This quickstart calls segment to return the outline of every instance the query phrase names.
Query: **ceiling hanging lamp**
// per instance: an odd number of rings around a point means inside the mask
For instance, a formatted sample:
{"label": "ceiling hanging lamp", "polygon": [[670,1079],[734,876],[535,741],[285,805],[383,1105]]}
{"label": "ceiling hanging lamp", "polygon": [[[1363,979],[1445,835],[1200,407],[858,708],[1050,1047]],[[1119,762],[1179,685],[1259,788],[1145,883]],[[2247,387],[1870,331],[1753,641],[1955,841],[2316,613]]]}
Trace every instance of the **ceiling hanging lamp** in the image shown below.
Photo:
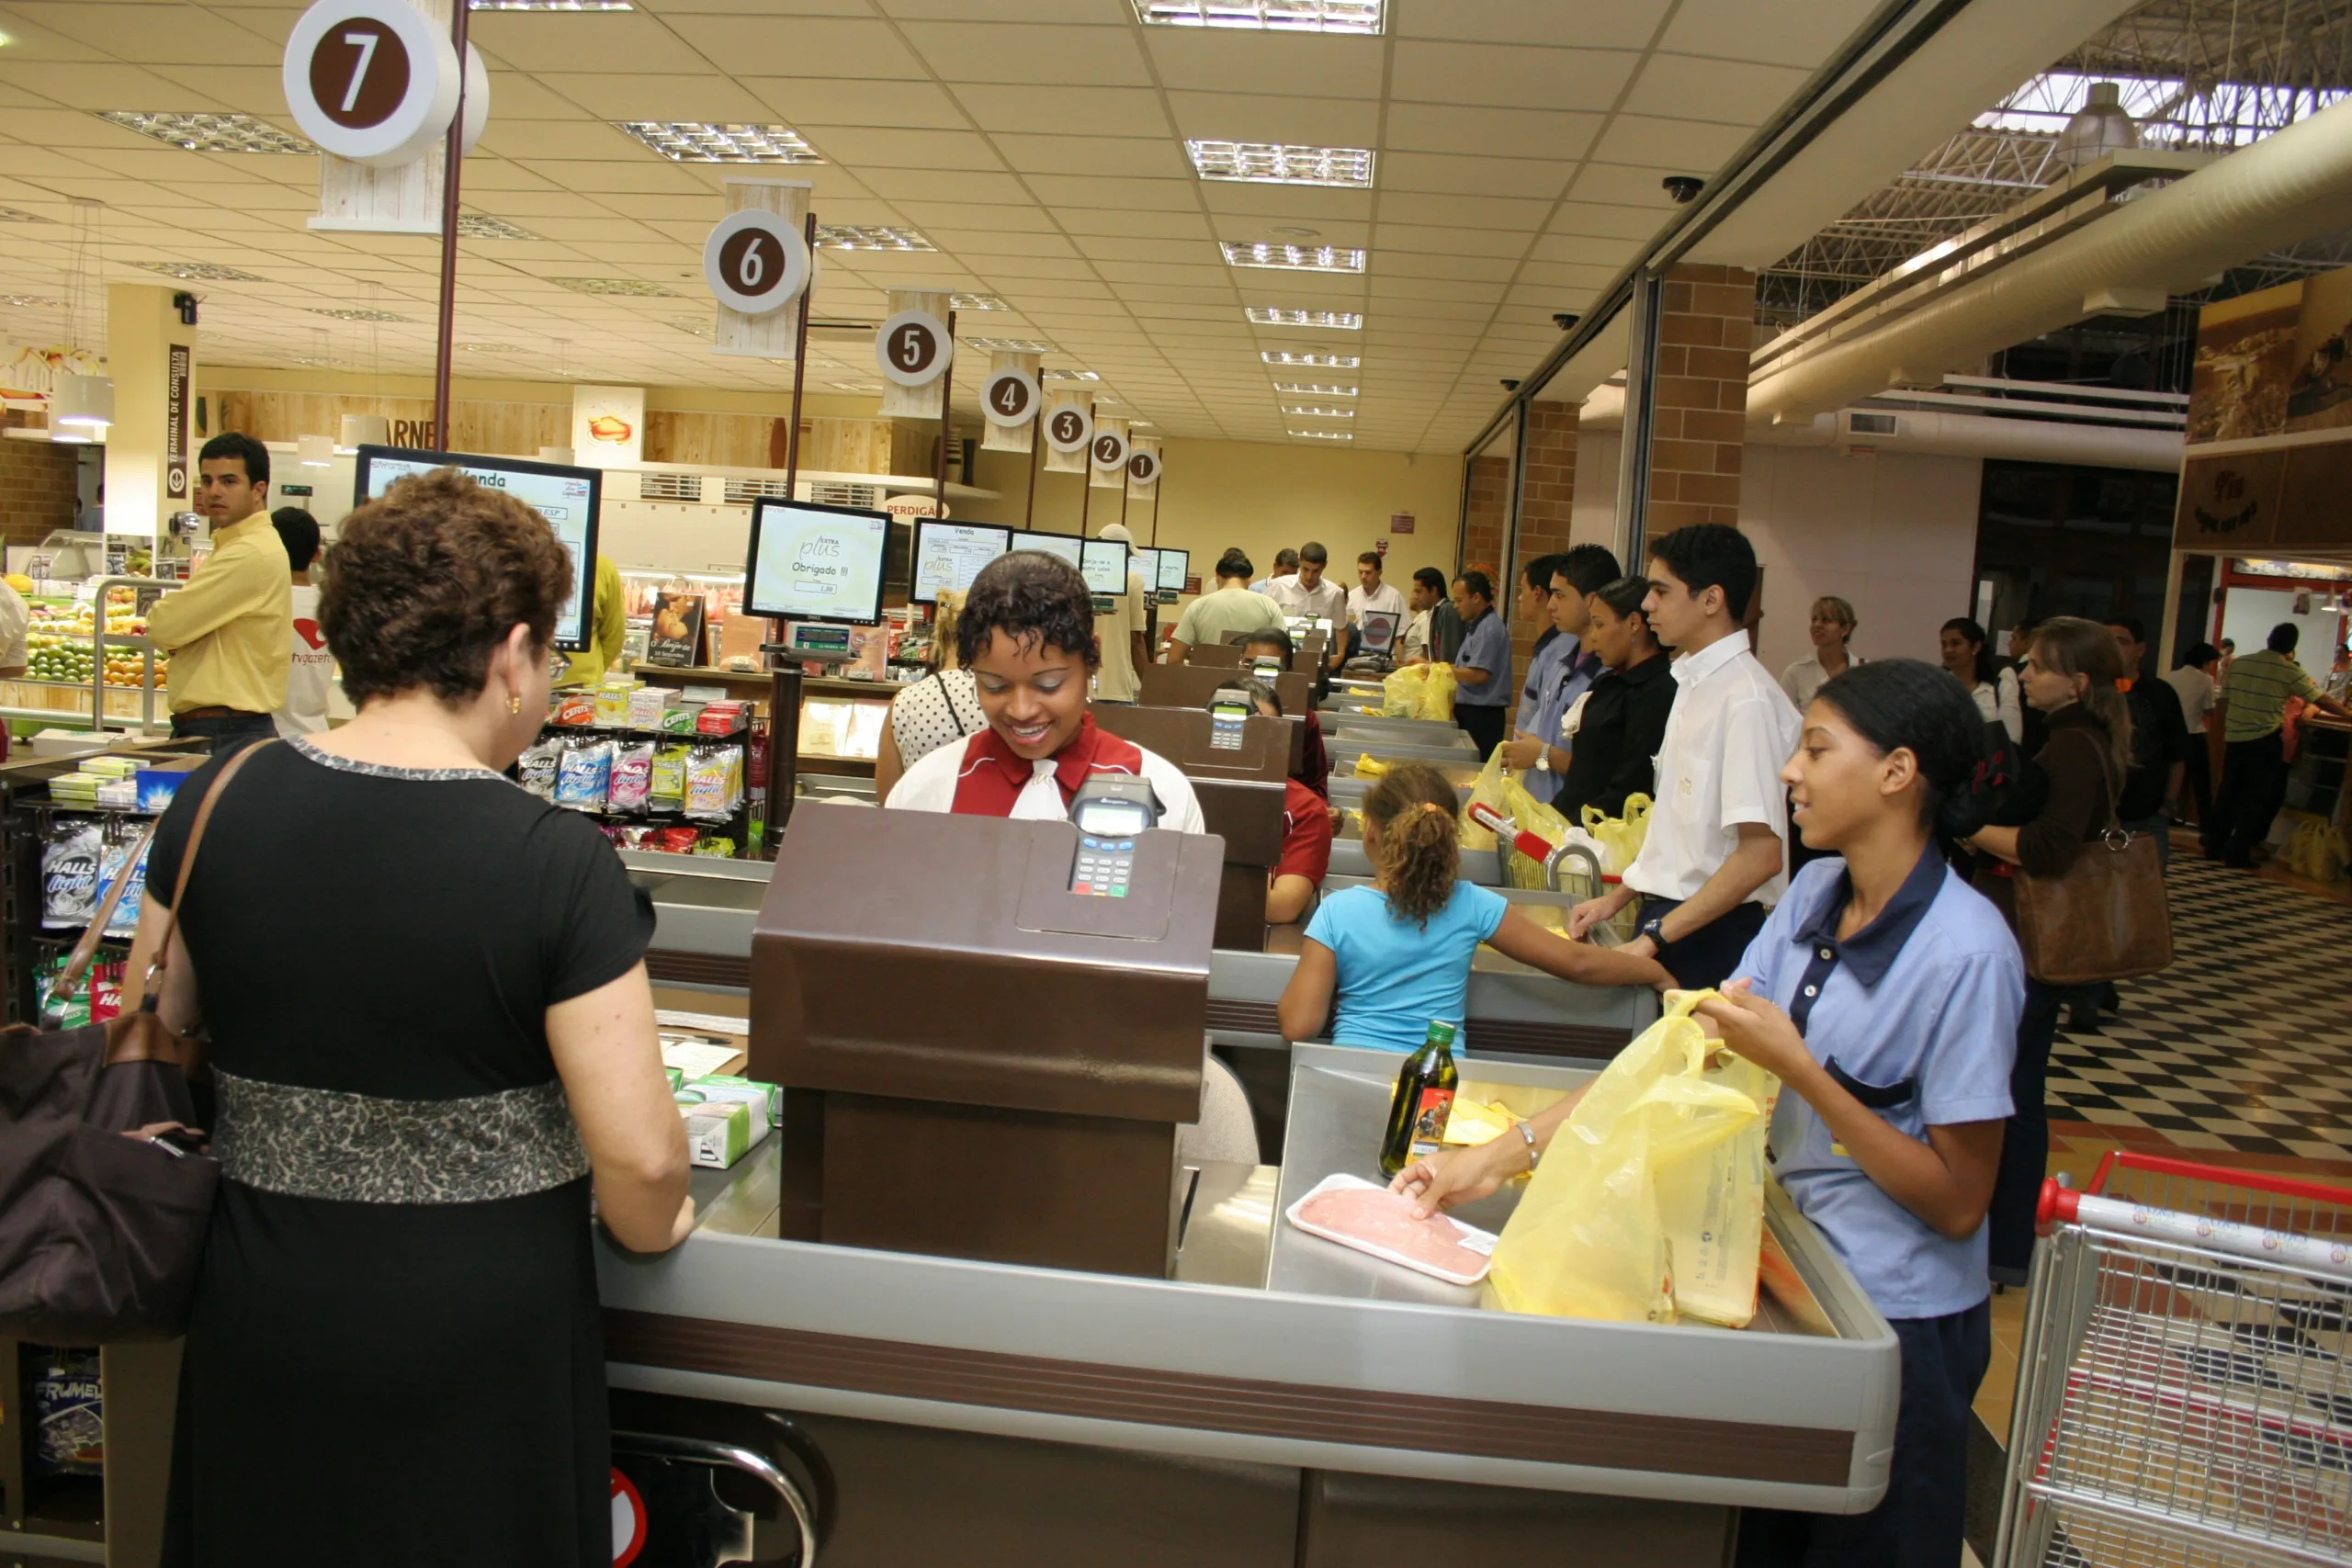
{"label": "ceiling hanging lamp", "polygon": [[2120,85],[2113,82],[2090,83],[2086,103],[2068,119],[2056,137],[2052,156],[2069,167],[2081,170],[2113,153],[2133,150],[2141,146],[2138,125],[2120,104]]}

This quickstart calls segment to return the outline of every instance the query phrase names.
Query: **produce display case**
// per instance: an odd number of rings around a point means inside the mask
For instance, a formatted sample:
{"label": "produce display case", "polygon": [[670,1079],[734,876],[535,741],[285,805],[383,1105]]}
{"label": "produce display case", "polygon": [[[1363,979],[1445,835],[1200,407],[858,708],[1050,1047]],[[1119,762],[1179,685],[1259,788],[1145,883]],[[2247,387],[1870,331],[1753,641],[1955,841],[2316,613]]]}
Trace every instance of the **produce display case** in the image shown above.
{"label": "produce display case", "polygon": [[162,593],[179,585],[176,581],[111,575],[74,585],[32,580],[34,592],[28,595],[27,671],[22,677],[0,682],[0,717],[89,729],[150,729],[167,726],[169,660],[146,637],[146,612]]}

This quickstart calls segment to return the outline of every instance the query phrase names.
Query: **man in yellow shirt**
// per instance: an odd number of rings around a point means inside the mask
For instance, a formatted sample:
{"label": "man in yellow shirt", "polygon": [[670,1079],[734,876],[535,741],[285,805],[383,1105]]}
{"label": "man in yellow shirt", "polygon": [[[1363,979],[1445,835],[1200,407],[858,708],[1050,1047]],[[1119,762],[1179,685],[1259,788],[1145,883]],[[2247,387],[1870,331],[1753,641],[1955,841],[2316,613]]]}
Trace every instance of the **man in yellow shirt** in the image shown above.
{"label": "man in yellow shirt", "polygon": [[148,615],[149,637],[158,649],[172,655],[169,681],[174,738],[209,738],[219,754],[276,735],[272,715],[286,703],[292,615],[287,583],[287,555],[267,511],[268,453],[260,442],[241,433],[225,433],[209,440],[200,450],[195,507],[209,520],[215,548],[187,584],[158,600]]}
{"label": "man in yellow shirt", "polygon": [[591,639],[587,647],[570,656],[559,685],[595,687],[622,658],[627,632],[627,609],[623,586],[616,565],[600,552],[595,558],[592,591]]}

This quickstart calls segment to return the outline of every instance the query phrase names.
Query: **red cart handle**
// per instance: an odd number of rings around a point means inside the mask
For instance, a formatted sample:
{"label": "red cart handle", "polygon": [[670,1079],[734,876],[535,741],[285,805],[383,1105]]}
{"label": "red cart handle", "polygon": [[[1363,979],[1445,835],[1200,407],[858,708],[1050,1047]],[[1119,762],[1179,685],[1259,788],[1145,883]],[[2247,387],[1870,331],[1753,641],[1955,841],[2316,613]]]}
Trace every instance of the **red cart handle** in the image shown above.
{"label": "red cart handle", "polygon": [[1521,829],[1511,819],[1484,802],[1475,802],[1467,808],[1467,815],[1474,823],[1510,840],[1517,852],[1540,864],[1545,863],[1555,847],[1533,831]]}

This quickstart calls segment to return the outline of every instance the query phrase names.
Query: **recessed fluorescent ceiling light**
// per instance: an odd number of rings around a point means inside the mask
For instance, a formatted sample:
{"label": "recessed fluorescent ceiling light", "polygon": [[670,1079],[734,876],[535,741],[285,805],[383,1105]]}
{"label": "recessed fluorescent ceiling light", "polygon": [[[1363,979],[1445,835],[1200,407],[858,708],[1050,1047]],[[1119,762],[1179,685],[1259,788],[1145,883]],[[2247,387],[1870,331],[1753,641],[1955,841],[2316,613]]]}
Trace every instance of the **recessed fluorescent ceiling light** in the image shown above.
{"label": "recessed fluorescent ceiling light", "polygon": [[1361,330],[1363,319],[1359,313],[1348,311],[1311,310],[1279,308],[1251,307],[1245,311],[1249,320],[1256,324],[1321,328],[1352,331]]}
{"label": "recessed fluorescent ceiling light", "polygon": [[1278,382],[1274,384],[1276,392],[1289,395],[1352,398],[1359,396],[1359,388],[1352,385],[1322,384],[1290,382]]}
{"label": "recessed fluorescent ceiling light", "polygon": [[629,0],[470,0],[470,9],[478,11],[628,11],[634,8]]}
{"label": "recessed fluorescent ceiling light", "polygon": [[1282,411],[1287,415],[1300,417],[1315,417],[1337,419],[1351,419],[1356,417],[1356,411],[1350,408],[1284,404]]}
{"label": "recessed fluorescent ceiling light", "polygon": [[1358,368],[1361,364],[1360,356],[1351,355],[1293,351],[1261,351],[1261,360],[1267,365],[1349,369]]}
{"label": "recessed fluorescent ceiling light", "polygon": [[358,322],[406,322],[411,318],[378,310],[345,308],[305,308],[308,311],[345,321]]}
{"label": "recessed fluorescent ceiling light", "polygon": [[670,318],[668,324],[679,331],[703,338],[715,338],[715,330],[710,321],[695,317]]}
{"label": "recessed fluorescent ceiling light", "polygon": [[990,294],[967,293],[951,294],[951,306],[958,310],[998,311],[1010,310],[1008,304],[1000,297]]}
{"label": "recessed fluorescent ceiling light", "polygon": [[1370,150],[1187,139],[1186,149],[1199,176],[1207,180],[1367,188],[1373,184],[1374,154]]}
{"label": "recessed fluorescent ceiling light", "polygon": [[320,149],[310,142],[248,114],[189,113],[156,113],[138,111],[106,111],[99,118],[139,133],[186,150],[243,153],[317,154]]}
{"label": "recessed fluorescent ceiling light", "polygon": [[1292,429],[1288,433],[1292,437],[1301,438],[1346,441],[1353,440],[1352,432],[1343,431],[1306,430]]}
{"label": "recessed fluorescent ceiling light", "polygon": [[855,251],[932,252],[937,248],[917,231],[890,226],[854,226],[820,224],[817,231],[819,247]]}
{"label": "recessed fluorescent ceiling light", "polygon": [[1235,267],[1278,268],[1335,273],[1362,274],[1365,267],[1365,252],[1362,249],[1328,246],[1302,246],[1297,244],[1225,242],[1220,245],[1227,264]]}
{"label": "recessed fluorescent ceiling light", "polygon": [[267,280],[256,275],[217,264],[173,262],[132,262],[132,266],[186,281],[216,281],[259,282]]}
{"label": "recessed fluorescent ceiling light", "polygon": [[466,212],[459,215],[457,227],[459,237],[481,240],[521,241],[537,241],[540,237],[505,220],[479,213]]}
{"label": "recessed fluorescent ceiling light", "polygon": [[1376,35],[1383,32],[1385,0],[1133,0],[1137,20],[1141,25]]}
{"label": "recessed fluorescent ceiling light", "polygon": [[347,367],[351,362],[341,358],[324,355],[306,355],[290,357],[286,363],[296,366],[318,367]]}
{"label": "recessed fluorescent ceiling light", "polygon": [[966,346],[995,352],[1042,354],[1054,351],[1051,344],[1038,340],[995,337],[973,337],[961,340]]}
{"label": "recessed fluorescent ceiling light", "polygon": [[44,296],[13,295],[0,296],[0,306],[34,309],[62,308],[63,301]]}
{"label": "recessed fluorescent ceiling light", "polygon": [[28,223],[51,223],[55,220],[36,214],[12,208],[0,207],[0,222]]}
{"label": "recessed fluorescent ceiling light", "polygon": [[795,130],[780,124],[759,125],[698,122],[660,122],[614,121],[616,128],[658,153],[676,162],[752,164],[820,164],[824,162]]}
{"label": "recessed fluorescent ceiling light", "polygon": [[468,353],[497,353],[501,354],[519,352],[517,346],[501,343],[484,342],[468,342],[456,344],[457,351]]}
{"label": "recessed fluorescent ceiling light", "polygon": [[616,277],[547,277],[540,280],[580,294],[603,297],[677,298],[675,294],[657,284],[639,279]]}
{"label": "recessed fluorescent ceiling light", "polygon": [[1093,382],[1102,379],[1098,373],[1090,370],[1065,368],[1046,368],[1040,372],[1040,379],[1046,381],[1080,381]]}
{"label": "recessed fluorescent ceiling light", "polygon": [[880,389],[878,383],[835,381],[827,384],[834,389],[854,393],[870,393],[878,392]]}

